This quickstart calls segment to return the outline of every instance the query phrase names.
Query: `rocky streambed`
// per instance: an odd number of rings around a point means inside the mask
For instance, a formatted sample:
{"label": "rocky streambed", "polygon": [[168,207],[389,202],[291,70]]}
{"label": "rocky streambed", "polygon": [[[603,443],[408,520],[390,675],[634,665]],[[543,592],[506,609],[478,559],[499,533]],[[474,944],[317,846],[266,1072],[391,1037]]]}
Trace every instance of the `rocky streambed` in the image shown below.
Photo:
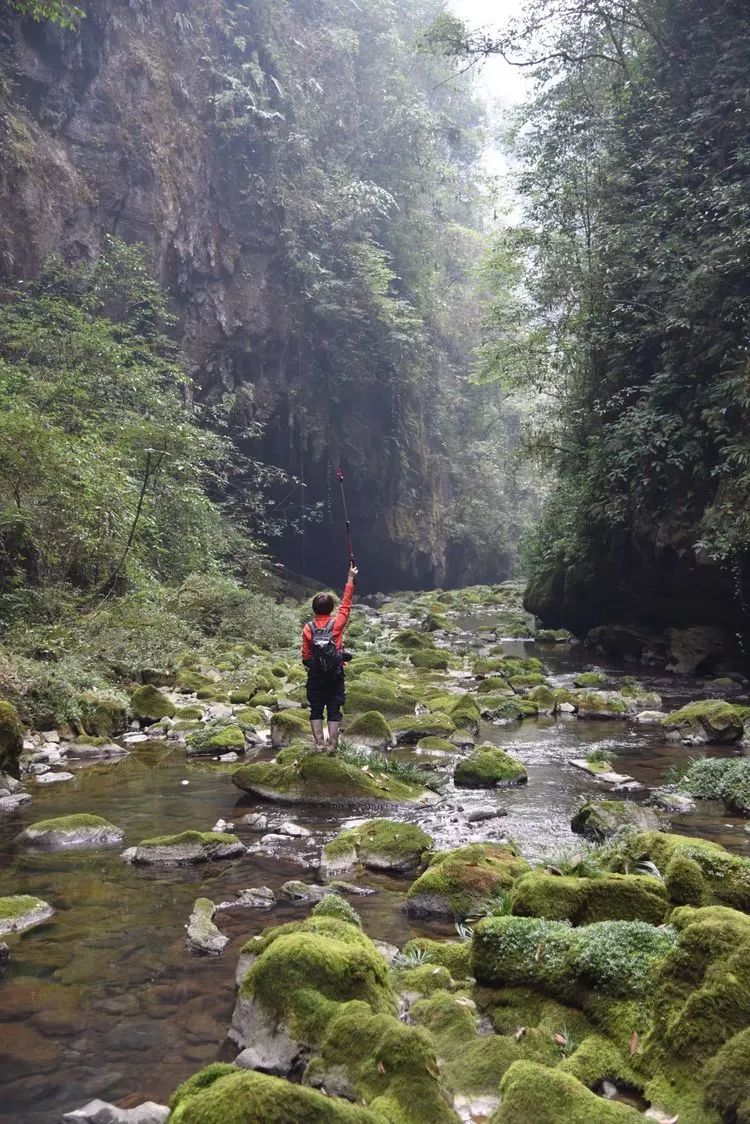
{"label": "rocky streambed", "polygon": [[[1,817],[0,922],[8,956],[0,978],[1,1120],[47,1124],[99,1097],[126,1110],[150,1101],[164,1106],[182,1083],[171,1113],[174,1121],[337,1120],[388,1121],[619,1121],[645,1115],[697,1124],[746,1119],[748,1101],[750,838],[744,830],[750,795],[743,751],[746,685],[739,675],[712,682],[602,664],[563,635],[534,638],[516,587],[397,597],[354,614],[346,741],[337,759],[309,755],[301,676],[293,651],[254,656],[231,673],[202,664],[164,670],[133,690],[129,712],[91,705],[99,732],[26,732],[20,785],[8,779]],[[155,1107],[118,1119],[164,1119]]]}

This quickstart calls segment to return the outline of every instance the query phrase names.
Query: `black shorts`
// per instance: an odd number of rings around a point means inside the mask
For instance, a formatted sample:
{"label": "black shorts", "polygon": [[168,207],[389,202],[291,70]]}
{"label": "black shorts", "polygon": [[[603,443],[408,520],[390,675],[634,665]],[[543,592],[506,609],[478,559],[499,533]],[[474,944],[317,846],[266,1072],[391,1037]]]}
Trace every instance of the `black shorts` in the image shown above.
{"label": "black shorts", "polygon": [[312,720],[323,720],[325,708],[327,711],[327,718],[329,722],[340,722],[342,717],[342,710],[345,700],[345,680],[343,674],[327,681],[308,673],[307,690],[307,698],[310,705],[310,716]]}

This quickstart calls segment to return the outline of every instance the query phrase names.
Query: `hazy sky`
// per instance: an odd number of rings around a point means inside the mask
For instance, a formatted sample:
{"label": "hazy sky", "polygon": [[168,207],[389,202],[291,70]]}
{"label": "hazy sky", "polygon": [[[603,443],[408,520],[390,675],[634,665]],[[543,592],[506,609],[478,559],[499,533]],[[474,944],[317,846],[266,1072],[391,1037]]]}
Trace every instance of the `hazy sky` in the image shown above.
{"label": "hazy sky", "polygon": [[[524,77],[520,70],[509,65],[499,58],[491,58],[483,64],[477,78],[478,83],[486,97],[513,103],[521,101],[525,94]],[[491,31],[499,27],[510,17],[519,13],[523,7],[523,0],[449,0],[449,5],[456,15],[475,28],[486,28]]]}

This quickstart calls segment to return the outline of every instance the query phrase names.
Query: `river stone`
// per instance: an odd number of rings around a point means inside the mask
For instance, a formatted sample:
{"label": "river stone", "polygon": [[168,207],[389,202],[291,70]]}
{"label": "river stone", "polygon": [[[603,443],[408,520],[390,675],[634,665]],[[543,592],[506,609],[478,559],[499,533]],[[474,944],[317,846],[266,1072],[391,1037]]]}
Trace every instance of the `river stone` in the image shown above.
{"label": "river stone", "polygon": [[681,740],[694,744],[735,744],[744,737],[744,718],[742,709],[721,699],[709,699],[691,703],[661,718],[667,738]]}
{"label": "river stone", "polygon": [[295,838],[302,838],[309,837],[312,833],[309,829],[290,821],[285,821],[279,826],[277,830],[280,835],[284,835]]}
{"label": "river stone", "polygon": [[24,805],[30,802],[32,798],[30,794],[26,792],[19,792],[12,794],[4,793],[0,793],[0,812],[11,812]]}
{"label": "river stone", "polygon": [[339,873],[358,862],[370,869],[398,874],[415,874],[423,864],[423,857],[432,846],[432,838],[416,825],[384,819],[376,819],[364,823],[354,828],[342,831],[337,837],[324,847],[321,862],[321,874],[326,877]]}
{"label": "river stone", "polygon": [[649,725],[660,725],[664,717],[663,712],[652,710],[644,710],[634,716],[634,721],[640,724]]}
{"label": "river stone", "polygon": [[75,779],[74,774],[65,771],[57,772],[50,771],[36,776],[36,784],[49,784],[68,781]]}
{"label": "river stone", "polygon": [[125,837],[125,831],[98,816],[82,813],[35,822],[25,829],[17,838],[17,843],[48,850],[104,847],[120,844]]}
{"label": "river stone", "polygon": [[214,903],[206,898],[198,898],[195,903],[187,925],[186,945],[194,951],[217,955],[221,952],[230,939],[222,934],[212,920],[215,910]]}
{"label": "river stone", "polygon": [[179,834],[143,840],[136,848],[133,860],[136,864],[161,865],[191,865],[204,862],[235,858],[245,853],[245,847],[236,836],[225,833],[187,831]]}
{"label": "river stone", "polygon": [[661,817],[653,810],[631,801],[611,800],[587,800],[572,817],[571,828],[573,832],[598,842],[611,837],[622,827],[632,827],[639,831],[658,831],[663,829],[664,825]]}
{"label": "river stone", "polygon": [[145,1102],[135,1108],[123,1109],[98,1099],[95,1099],[79,1109],[63,1114],[62,1121],[66,1124],[165,1124],[170,1114],[169,1108],[152,1101]]}
{"label": "river stone", "polygon": [[129,755],[129,751],[121,746],[113,742],[100,745],[94,745],[87,743],[72,743],[66,746],[66,750],[68,758],[84,760],[95,758],[115,758]]}
{"label": "river stone", "polygon": [[308,747],[292,745],[279,753],[276,762],[255,762],[242,766],[232,773],[232,782],[240,789],[262,799],[290,805],[307,804],[329,805],[350,804],[364,801],[400,803],[422,801],[425,797],[439,799],[435,794],[430,794],[412,784],[407,784],[386,773],[377,773],[366,765],[358,766],[312,750]]}
{"label": "river stone", "polygon": [[55,911],[47,902],[29,895],[15,895],[6,897],[0,897],[0,934],[5,934],[11,932],[20,932],[42,923],[52,917]]}
{"label": "river stone", "polygon": [[694,799],[687,794],[664,790],[654,790],[649,799],[649,804],[663,811],[674,814],[685,814],[695,810],[696,804]]}
{"label": "river stone", "polygon": [[239,822],[245,826],[251,831],[258,833],[263,833],[267,831],[269,827],[269,817],[262,813],[250,813],[241,818]]}
{"label": "river stone", "polygon": [[294,880],[289,880],[280,887],[280,893],[292,901],[306,903],[316,903],[326,896],[331,891],[323,886],[315,884],[306,884],[300,881]]}

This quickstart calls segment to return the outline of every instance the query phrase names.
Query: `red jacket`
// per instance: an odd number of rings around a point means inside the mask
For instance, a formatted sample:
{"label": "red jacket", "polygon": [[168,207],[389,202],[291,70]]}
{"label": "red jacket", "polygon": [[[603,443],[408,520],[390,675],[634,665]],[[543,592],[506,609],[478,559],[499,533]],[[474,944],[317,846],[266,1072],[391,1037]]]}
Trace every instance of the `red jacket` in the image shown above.
{"label": "red jacket", "polygon": [[[336,616],[332,632],[332,637],[339,651],[343,648],[343,633],[348,622],[352,605],[354,593],[354,581],[348,581],[345,587],[343,597]],[[309,623],[304,626],[302,634],[302,660],[312,659],[312,630]],[[316,627],[321,628],[325,627],[331,619],[331,615],[319,615],[314,618]]]}

